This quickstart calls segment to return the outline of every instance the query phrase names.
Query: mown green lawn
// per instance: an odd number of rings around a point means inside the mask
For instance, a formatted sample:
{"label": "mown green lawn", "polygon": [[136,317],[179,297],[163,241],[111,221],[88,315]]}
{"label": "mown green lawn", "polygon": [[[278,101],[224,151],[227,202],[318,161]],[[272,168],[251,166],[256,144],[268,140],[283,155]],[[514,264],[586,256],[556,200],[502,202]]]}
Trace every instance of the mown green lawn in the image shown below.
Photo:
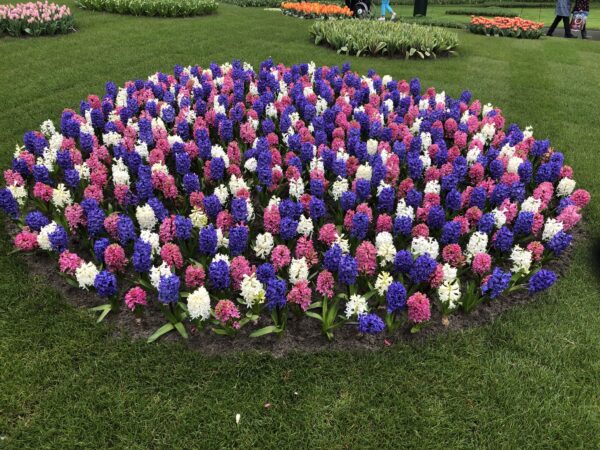
{"label": "mown green lawn", "polygon": [[600,284],[593,254],[598,252],[600,211],[599,153],[600,45],[591,41],[552,39],[533,41],[477,36],[460,31],[460,56],[436,61],[414,61],[349,58],[311,44],[307,32],[310,23],[271,12],[221,5],[217,16],[185,19],[136,18],[80,11],[74,6],[79,32],[67,36],[32,39],[0,39],[0,166],[6,167],[23,133],[50,117],[57,120],[64,107],[75,108],[88,93],[101,93],[107,79],[120,83],[180,64],[206,64],[240,58],[255,64],[269,56],[286,64],[312,60],[319,64],[336,64],[350,59],[355,70],[366,72],[369,67],[398,78],[419,76],[425,84],[456,95],[469,87],[475,96],[501,106],[510,122],[533,126],[538,137],[548,137],[574,167],[578,183],[594,196],[586,215],[587,240],[577,246],[572,265],[565,278],[533,304],[515,309],[486,326],[440,336],[421,343],[401,344],[376,352],[297,354],[277,359],[265,354],[241,354],[210,358],[188,350],[183,343],[150,344],[114,337],[110,324],[95,325],[92,313],[74,308],[44,279],[28,275],[25,263],[17,256],[7,254],[12,249],[5,231],[1,232],[0,249],[0,448],[436,448],[472,447],[479,448],[597,448],[600,444]]}

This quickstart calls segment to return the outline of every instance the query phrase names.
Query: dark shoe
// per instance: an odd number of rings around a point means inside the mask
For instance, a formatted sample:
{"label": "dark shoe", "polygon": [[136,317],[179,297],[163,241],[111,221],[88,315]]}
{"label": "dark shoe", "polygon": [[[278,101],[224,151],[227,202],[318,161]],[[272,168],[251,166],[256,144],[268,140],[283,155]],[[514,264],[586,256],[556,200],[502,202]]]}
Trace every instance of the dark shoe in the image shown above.
{"label": "dark shoe", "polygon": [[546,36],[551,36],[553,35],[553,31],[549,30],[548,30],[546,34]]}
{"label": "dark shoe", "polygon": [[582,31],[581,34],[581,38],[585,40],[586,38],[587,40],[587,35],[586,31]]}

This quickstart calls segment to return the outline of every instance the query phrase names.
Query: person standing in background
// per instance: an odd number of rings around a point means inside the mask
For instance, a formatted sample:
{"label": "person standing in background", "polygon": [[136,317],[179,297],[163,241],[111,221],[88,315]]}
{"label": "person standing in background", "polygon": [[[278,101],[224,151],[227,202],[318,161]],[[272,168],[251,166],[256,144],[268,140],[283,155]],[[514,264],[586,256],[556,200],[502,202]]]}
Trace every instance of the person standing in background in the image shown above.
{"label": "person standing in background", "polygon": [[565,38],[570,38],[574,37],[571,32],[570,27],[569,20],[571,12],[571,4],[570,0],[556,0],[556,16],[547,33],[547,36],[552,36],[557,26],[562,19],[565,30]]}
{"label": "person standing in background", "polygon": [[391,19],[393,22],[396,18],[396,14],[392,9],[390,6],[390,0],[381,0],[381,17],[378,19],[381,21],[385,21],[385,16],[388,11],[392,13]]}
{"label": "person standing in background", "polygon": [[[589,0],[576,0],[575,5],[573,9],[573,13],[578,12],[585,12],[589,13]],[[587,23],[587,17],[585,22],[580,30],[582,39],[586,39],[587,37],[586,29]]]}

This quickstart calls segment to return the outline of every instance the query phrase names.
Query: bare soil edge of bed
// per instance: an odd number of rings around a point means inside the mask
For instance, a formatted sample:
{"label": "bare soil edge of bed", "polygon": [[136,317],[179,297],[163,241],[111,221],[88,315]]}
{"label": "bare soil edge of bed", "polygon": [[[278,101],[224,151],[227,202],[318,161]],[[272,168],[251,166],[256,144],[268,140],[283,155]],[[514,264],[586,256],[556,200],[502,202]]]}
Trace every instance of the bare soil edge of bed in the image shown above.
{"label": "bare soil edge of bed", "polygon": [[[271,322],[262,316],[256,326],[242,328],[236,336],[232,337],[216,335],[209,327],[198,331],[186,324],[190,337],[187,341],[188,348],[210,356],[249,351],[268,353],[275,357],[281,357],[294,352],[314,353],[318,352],[356,350],[377,351],[398,342],[421,343],[435,335],[460,331],[468,328],[481,326],[492,322],[507,310],[537,301],[540,295],[529,295],[525,289],[492,301],[484,302],[468,315],[459,310],[447,318],[448,322],[443,325],[441,313],[433,307],[431,322],[419,332],[413,335],[406,326],[392,334],[361,335],[353,325],[342,326],[337,330],[333,341],[329,341],[321,333],[318,321],[304,317],[297,318],[290,315],[286,330],[280,337],[270,334],[255,339],[248,336],[251,332]],[[78,308],[88,309],[105,302],[95,294],[70,286],[59,273],[55,261],[45,252],[19,254],[28,267],[28,274],[47,280],[69,303]],[[110,313],[105,320],[110,323],[114,337],[145,340],[166,322],[155,301],[150,302],[141,321],[136,321],[133,315],[124,305],[118,313]],[[581,224],[573,234],[574,238],[572,244],[559,259],[551,261],[544,267],[555,271],[561,279],[569,268],[574,248],[587,237],[586,224]],[[176,332],[172,332],[159,339],[172,342],[184,339]],[[13,223],[5,220],[6,230],[13,237],[17,229]],[[90,311],[89,327],[95,326],[96,315]],[[49,264],[55,270],[48,270]]]}

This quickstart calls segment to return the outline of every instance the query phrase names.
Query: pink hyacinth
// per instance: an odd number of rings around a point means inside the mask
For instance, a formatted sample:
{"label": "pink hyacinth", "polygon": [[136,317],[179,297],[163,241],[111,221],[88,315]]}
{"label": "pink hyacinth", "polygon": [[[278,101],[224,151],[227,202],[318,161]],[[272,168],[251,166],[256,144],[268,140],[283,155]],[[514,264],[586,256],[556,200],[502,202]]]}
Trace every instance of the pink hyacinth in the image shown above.
{"label": "pink hyacinth", "polygon": [[119,213],[114,213],[105,218],[104,223],[104,227],[112,239],[118,239],[118,229]]}
{"label": "pink hyacinth", "polygon": [[160,253],[161,257],[165,263],[176,268],[176,269],[180,269],[183,265],[183,258],[181,252],[179,248],[176,244],[172,243],[167,243],[162,246]]}
{"label": "pink hyacinth", "polygon": [[236,256],[231,262],[230,266],[230,270],[231,276],[233,280],[233,286],[235,290],[239,289],[241,283],[245,275],[251,276],[254,271],[247,259],[243,256]]}
{"label": "pink hyacinth", "polygon": [[371,242],[367,241],[363,241],[356,249],[356,258],[358,266],[358,270],[362,273],[369,275],[374,275],[377,265],[377,250]]}
{"label": "pink hyacinth", "polygon": [[192,288],[199,287],[204,285],[205,275],[205,271],[203,267],[199,266],[190,265],[186,268],[185,275],[185,282],[188,287],[194,287]]}
{"label": "pink hyacinth", "polygon": [[427,296],[419,292],[417,292],[407,299],[408,317],[411,322],[416,323],[421,323],[427,321],[431,318],[430,302]]}
{"label": "pink hyacinth", "polygon": [[527,246],[527,250],[531,252],[533,260],[537,262],[541,260],[544,250],[544,246],[541,242],[537,241],[532,241],[534,242],[530,242]]}
{"label": "pink hyacinth", "polygon": [[175,225],[174,216],[168,217],[164,219],[159,228],[159,233],[160,241],[164,243],[171,242],[175,237],[176,230]]}
{"label": "pink hyacinth", "polygon": [[277,245],[273,250],[271,256],[271,260],[273,265],[276,270],[279,270],[285,267],[290,263],[291,259],[291,255],[290,251],[287,246],[283,245]]}
{"label": "pink hyacinth", "polygon": [[318,240],[324,243],[325,245],[330,246],[337,240],[338,234],[334,223],[328,223],[323,225],[319,231],[319,235]]}
{"label": "pink hyacinth", "polygon": [[103,193],[102,188],[95,184],[91,184],[84,189],[84,198],[87,199],[91,199],[95,200],[99,203],[101,203],[102,202],[104,197]]}
{"label": "pink hyacinth", "polygon": [[429,228],[426,224],[422,223],[415,225],[412,230],[411,235],[413,237],[422,237],[426,238],[429,237]]}
{"label": "pink hyacinth", "polygon": [[569,205],[555,218],[559,221],[563,223],[563,229],[568,230],[575,226],[581,219],[581,215],[579,214],[580,208],[575,205]]}
{"label": "pink hyacinth", "polygon": [[464,262],[465,258],[462,252],[460,245],[456,244],[448,244],[443,248],[442,253],[442,257],[444,261],[454,267],[460,267]]}
{"label": "pink hyacinth", "polygon": [[83,262],[83,260],[76,254],[67,250],[61,253],[59,257],[59,270],[63,273],[67,273],[74,276],[76,270],[80,267]]}
{"label": "pink hyacinth", "polygon": [[15,236],[14,240],[14,244],[19,250],[24,251],[31,251],[37,248],[38,246],[37,238],[37,234],[30,231],[29,228],[26,228],[20,232]]}
{"label": "pink hyacinth", "polygon": [[472,263],[472,268],[473,272],[474,272],[480,276],[482,276],[490,271],[491,267],[492,260],[490,255],[486,253],[479,253],[474,256]]}
{"label": "pink hyacinth", "polygon": [[438,264],[430,277],[429,282],[432,288],[436,288],[440,286],[444,279],[444,273],[443,266],[442,264]]}
{"label": "pink hyacinth", "polygon": [[376,233],[385,232],[392,232],[393,224],[392,217],[387,214],[382,214],[378,216],[376,226]]}
{"label": "pink hyacinth", "polygon": [[335,283],[333,276],[328,270],[324,270],[319,273],[317,280],[317,284],[316,289],[320,294],[329,299],[333,297],[334,292],[333,290]]}
{"label": "pink hyacinth", "polygon": [[590,193],[583,189],[578,189],[573,192],[569,198],[573,201],[574,204],[580,208],[584,208],[589,202],[591,198]]}
{"label": "pink hyacinth", "polygon": [[298,304],[304,312],[307,310],[311,302],[311,297],[312,293],[307,280],[301,280],[292,287],[287,296],[288,302]]}
{"label": "pink hyacinth", "polygon": [[36,182],[34,186],[33,193],[34,197],[43,201],[47,202],[51,200],[52,198],[53,191],[52,187],[40,182]]}
{"label": "pink hyacinth", "polygon": [[[236,305],[232,301],[227,299],[219,300],[214,309],[215,316],[217,320],[221,322],[222,324],[226,324],[230,321],[240,318],[240,313]],[[237,328],[234,323],[234,328]]]}
{"label": "pink hyacinth", "polygon": [[544,225],[545,220],[543,215],[539,213],[535,213],[532,228],[532,234],[537,235],[542,229]]}
{"label": "pink hyacinth", "polygon": [[137,305],[143,306],[147,305],[147,295],[145,291],[141,288],[136,286],[127,292],[124,299],[127,307],[133,311]]}
{"label": "pink hyacinth", "polygon": [[305,236],[303,236],[298,239],[296,246],[295,253],[295,257],[298,259],[304,257],[306,261],[309,268],[318,262],[318,256],[314,248],[312,240],[311,240]]}
{"label": "pink hyacinth", "polygon": [[281,219],[278,207],[277,205],[273,205],[268,208],[264,210],[263,224],[265,231],[269,232],[275,235],[279,233],[280,221]]}
{"label": "pink hyacinth", "polygon": [[224,232],[229,230],[233,224],[233,217],[229,212],[224,210],[225,211],[220,211],[217,215],[216,223],[218,228],[222,229]]}
{"label": "pink hyacinth", "polygon": [[104,260],[109,270],[113,272],[117,272],[122,271],[127,264],[127,259],[126,259],[124,250],[118,243],[113,243],[106,248],[104,252]]}
{"label": "pink hyacinth", "polygon": [[86,221],[84,215],[84,211],[80,204],[75,203],[71,205],[68,205],[65,209],[64,214],[68,224],[71,230],[75,230],[81,225],[85,225]]}

